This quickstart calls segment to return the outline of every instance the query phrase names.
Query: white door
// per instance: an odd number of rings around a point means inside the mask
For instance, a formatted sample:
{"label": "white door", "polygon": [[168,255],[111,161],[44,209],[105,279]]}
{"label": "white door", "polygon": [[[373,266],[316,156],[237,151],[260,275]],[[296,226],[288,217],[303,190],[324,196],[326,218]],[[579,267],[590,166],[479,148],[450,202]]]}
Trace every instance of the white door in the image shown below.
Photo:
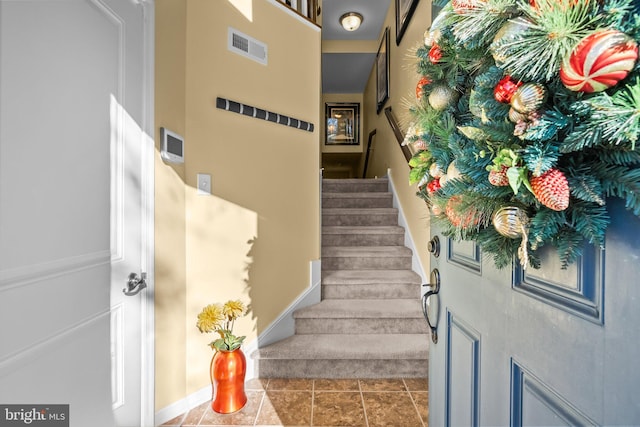
{"label": "white door", "polygon": [[149,3],[137,3],[132,1],[108,0],[107,4],[118,21],[120,29],[120,73],[123,77],[115,93],[110,98],[111,160],[111,313],[112,403],[117,426],[153,425],[153,330],[152,326],[153,300],[151,289],[153,258],[152,244],[153,174],[153,151],[152,106],[151,101],[153,57],[153,34],[149,25],[153,17]]}
{"label": "white door", "polygon": [[153,365],[144,362],[152,359],[153,294],[148,289],[125,299],[123,292],[129,272],[152,274],[152,223],[144,220],[152,218],[152,134],[153,4],[129,0],[0,0],[0,343],[0,401],[4,404],[44,405],[51,404],[69,405],[70,426],[137,426],[153,424]]}

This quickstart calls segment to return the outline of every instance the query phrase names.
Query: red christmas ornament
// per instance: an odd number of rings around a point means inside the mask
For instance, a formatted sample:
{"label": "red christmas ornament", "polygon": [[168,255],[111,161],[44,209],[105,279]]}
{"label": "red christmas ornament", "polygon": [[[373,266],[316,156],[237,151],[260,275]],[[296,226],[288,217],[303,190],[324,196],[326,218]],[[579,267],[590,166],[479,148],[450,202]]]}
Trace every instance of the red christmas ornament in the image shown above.
{"label": "red christmas ornament", "polygon": [[431,63],[435,64],[439,62],[442,57],[442,52],[439,46],[435,43],[431,46],[431,47],[428,54],[429,59]]}
{"label": "red christmas ornament", "polygon": [[422,98],[423,94],[423,89],[424,87],[432,82],[428,77],[424,76],[418,81],[416,88],[416,97],[418,100]]}
{"label": "red christmas ornament", "polygon": [[604,30],[592,34],[584,38],[564,61],[560,70],[560,78],[564,85],[570,90],[589,93],[602,91],[614,86],[626,77],[638,58],[638,45],[632,38],[617,30]]}
{"label": "red christmas ornament", "polygon": [[530,179],[530,183],[533,190],[533,194],[540,203],[553,210],[560,211],[565,210],[569,204],[570,189],[565,175],[558,169],[552,168],[541,175],[537,177],[535,176]]}
{"label": "red christmas ornament", "polygon": [[507,104],[511,102],[511,99],[516,91],[522,84],[522,82],[513,80],[508,74],[504,78],[499,81],[494,90],[494,97],[498,102]]}
{"label": "red christmas ornament", "polygon": [[439,190],[441,187],[439,178],[436,178],[432,180],[427,184],[427,191],[430,193],[428,194],[432,194]]}
{"label": "red christmas ornament", "polygon": [[460,212],[459,206],[462,200],[462,197],[458,195],[453,195],[448,201],[445,208],[445,214],[453,226],[457,227],[466,228],[473,224],[478,224],[478,218],[476,218],[476,210],[470,210],[466,212]]}

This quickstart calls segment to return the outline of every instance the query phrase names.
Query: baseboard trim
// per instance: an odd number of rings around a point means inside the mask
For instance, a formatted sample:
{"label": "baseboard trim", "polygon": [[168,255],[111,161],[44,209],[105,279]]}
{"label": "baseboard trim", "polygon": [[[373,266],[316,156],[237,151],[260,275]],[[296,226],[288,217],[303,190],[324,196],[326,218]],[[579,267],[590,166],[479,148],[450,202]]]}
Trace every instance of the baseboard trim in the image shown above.
{"label": "baseboard trim", "polygon": [[[259,336],[259,337],[251,343],[255,345],[255,350],[260,346],[265,346],[294,335],[295,331],[295,322],[293,316],[293,312],[300,309],[321,302],[321,260],[316,260],[311,262],[310,269],[310,286],[279,315]],[[247,354],[251,354],[248,348],[247,349]]]}
{"label": "baseboard trim", "polygon": [[[391,169],[387,169],[387,176],[389,183],[389,189],[393,196],[393,207],[398,209],[398,222],[405,230],[405,240],[404,242],[405,246],[412,250],[412,270],[422,277],[422,283],[428,283],[426,274],[418,256],[417,257],[418,250],[409,230],[405,215],[397,196],[396,189],[391,173]],[[419,290],[421,297],[422,290]]]}
{"label": "baseboard trim", "polygon": [[156,412],[154,419],[155,426],[159,426],[176,417],[187,412],[192,409],[212,399],[212,391],[211,386],[207,386],[168,406]]}
{"label": "baseboard trim", "polygon": [[[242,349],[246,356],[247,368],[246,381],[255,378],[255,364],[251,354],[259,348],[293,335],[295,331],[295,325],[293,317],[293,312],[304,307],[321,302],[321,260],[315,260],[310,262],[310,286],[295,300],[254,340],[243,345]],[[212,394],[211,386],[207,386],[191,394],[184,398],[161,409],[155,413],[155,425],[158,426],[212,399]]]}

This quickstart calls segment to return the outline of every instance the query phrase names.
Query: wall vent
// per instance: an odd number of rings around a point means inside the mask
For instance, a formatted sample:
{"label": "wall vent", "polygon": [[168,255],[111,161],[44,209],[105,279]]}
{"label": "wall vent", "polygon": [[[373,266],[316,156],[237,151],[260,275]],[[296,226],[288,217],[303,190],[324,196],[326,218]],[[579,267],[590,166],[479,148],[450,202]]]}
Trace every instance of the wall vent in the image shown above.
{"label": "wall vent", "polygon": [[267,45],[233,28],[229,27],[228,32],[228,49],[233,52],[240,54],[264,65],[267,65]]}

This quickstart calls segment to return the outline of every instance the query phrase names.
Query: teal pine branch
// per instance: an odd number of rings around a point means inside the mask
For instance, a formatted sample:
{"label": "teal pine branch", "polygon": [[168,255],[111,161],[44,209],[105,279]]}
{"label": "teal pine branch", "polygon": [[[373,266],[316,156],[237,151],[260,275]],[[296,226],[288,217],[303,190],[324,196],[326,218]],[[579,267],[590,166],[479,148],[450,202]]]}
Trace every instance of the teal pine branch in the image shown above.
{"label": "teal pine branch", "polygon": [[555,166],[560,156],[558,145],[555,143],[548,143],[536,142],[525,148],[522,153],[522,158],[530,172],[535,176],[539,176],[550,169]]}
{"label": "teal pine branch", "polygon": [[503,68],[519,79],[526,81],[540,81],[547,82],[554,78],[563,60],[578,42],[596,28],[602,18],[598,13],[598,3],[593,1],[557,0],[536,0],[536,7],[522,7],[528,22],[528,28],[512,40],[507,40],[503,43],[497,43],[494,48],[504,60]]}
{"label": "teal pine branch", "polygon": [[560,260],[562,268],[566,268],[573,263],[582,255],[585,244],[584,238],[578,232],[565,228],[559,234],[555,242]]}
{"label": "teal pine branch", "polygon": [[606,207],[593,203],[582,201],[575,201],[571,213],[571,220],[575,227],[576,231],[580,233],[589,243],[604,247],[605,231],[610,222]]}
{"label": "teal pine branch", "polygon": [[566,218],[564,212],[555,211],[545,208],[539,210],[531,220],[529,231],[529,239],[534,250],[538,247],[545,243],[550,243],[553,236],[559,232],[566,223]]}

